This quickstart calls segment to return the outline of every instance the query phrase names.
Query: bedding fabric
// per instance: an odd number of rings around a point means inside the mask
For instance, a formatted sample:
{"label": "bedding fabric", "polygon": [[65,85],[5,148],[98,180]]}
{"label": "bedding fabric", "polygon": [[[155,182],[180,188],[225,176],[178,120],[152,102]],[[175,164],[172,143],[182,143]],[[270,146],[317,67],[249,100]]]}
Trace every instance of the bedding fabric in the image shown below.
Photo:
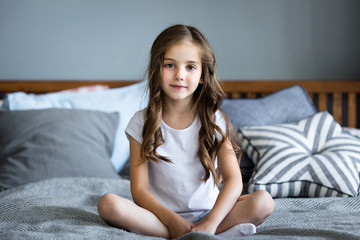
{"label": "bedding fabric", "polygon": [[[130,199],[130,185],[128,180],[119,179],[87,178],[55,178],[17,187],[0,193],[0,239],[127,239],[131,240],[148,239],[162,239],[143,236],[131,233],[109,226],[99,217],[96,206],[101,195],[107,192],[113,192],[123,197]],[[360,200],[357,196],[353,198],[295,198],[275,199],[275,206],[273,214],[262,224],[258,226],[256,235],[234,238],[233,239],[337,239],[360,239]],[[224,238],[202,233],[189,233],[177,239],[222,239]]]}
{"label": "bedding fabric", "polygon": [[46,109],[42,110],[16,111],[0,111],[0,190],[3,190],[31,182],[54,177],[96,177],[117,178],[119,177],[110,162],[110,158],[114,143],[115,133],[118,122],[118,114],[83,110],[59,109]]}

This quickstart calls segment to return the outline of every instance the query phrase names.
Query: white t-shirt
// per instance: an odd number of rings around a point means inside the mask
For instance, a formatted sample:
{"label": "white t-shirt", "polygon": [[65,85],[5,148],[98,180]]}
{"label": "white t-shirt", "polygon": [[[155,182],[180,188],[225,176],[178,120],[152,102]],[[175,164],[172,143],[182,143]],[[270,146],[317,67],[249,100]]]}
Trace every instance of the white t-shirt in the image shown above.
{"label": "white t-shirt", "polygon": [[[180,130],[174,129],[168,126],[162,120],[161,127],[162,135],[165,143],[157,148],[157,152],[161,155],[167,157],[173,162],[168,163],[161,160],[157,163],[149,160],[149,188],[153,195],[165,206],[191,221],[204,211],[211,210],[217,198],[219,192],[212,175],[205,183],[202,179],[205,172],[198,156],[198,151],[199,147],[198,140],[198,135],[201,123],[197,116],[189,127]],[[127,135],[132,137],[141,144],[142,142],[142,132],[144,121],[145,110],[137,112],[130,121],[125,131]],[[221,112],[219,111],[215,113],[216,123],[225,133],[225,122]]]}

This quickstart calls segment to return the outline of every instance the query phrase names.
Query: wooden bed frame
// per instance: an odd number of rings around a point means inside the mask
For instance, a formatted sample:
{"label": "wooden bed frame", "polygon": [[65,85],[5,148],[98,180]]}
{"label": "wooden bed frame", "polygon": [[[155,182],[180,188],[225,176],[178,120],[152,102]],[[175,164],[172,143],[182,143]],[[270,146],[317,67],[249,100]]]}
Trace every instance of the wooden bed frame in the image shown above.
{"label": "wooden bed frame", "polygon": [[[328,110],[341,125],[356,128],[360,128],[360,80],[348,80],[322,81],[318,80],[314,81],[302,80],[304,81],[221,81],[228,98],[253,98],[262,97],[286,87],[297,84],[301,85],[309,94],[318,110]],[[136,81],[53,81],[15,81],[0,81],[0,93],[4,94],[17,91],[31,92],[37,94],[57,91],[74,88],[81,86],[96,85],[107,85],[111,88],[126,86],[138,82]]]}

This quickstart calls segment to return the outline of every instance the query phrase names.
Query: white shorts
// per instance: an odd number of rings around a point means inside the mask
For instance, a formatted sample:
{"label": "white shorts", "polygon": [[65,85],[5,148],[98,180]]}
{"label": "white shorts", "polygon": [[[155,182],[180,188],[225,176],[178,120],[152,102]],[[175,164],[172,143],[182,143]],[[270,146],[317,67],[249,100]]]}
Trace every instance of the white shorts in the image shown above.
{"label": "white shorts", "polygon": [[186,219],[193,223],[196,223],[200,221],[208,214],[209,214],[210,210],[204,210],[206,211],[189,212],[184,212],[178,213],[179,215],[185,219]]}

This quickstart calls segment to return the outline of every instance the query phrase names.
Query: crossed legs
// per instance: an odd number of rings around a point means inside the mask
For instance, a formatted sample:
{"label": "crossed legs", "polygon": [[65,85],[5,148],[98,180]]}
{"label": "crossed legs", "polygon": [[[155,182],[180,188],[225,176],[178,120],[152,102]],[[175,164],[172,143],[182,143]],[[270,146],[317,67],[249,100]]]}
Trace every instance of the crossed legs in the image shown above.
{"label": "crossed legs", "polygon": [[[112,226],[132,232],[144,235],[153,236],[157,236],[167,238],[171,237],[168,228],[151,212],[137,205],[129,200],[112,193],[109,193],[102,196],[98,204],[98,210],[100,215],[105,222]],[[227,230],[232,227],[241,223],[253,223],[255,226],[261,224],[272,212],[274,207],[272,197],[265,191],[258,191],[251,194],[241,196],[233,208],[218,227],[216,233],[220,233]]]}

